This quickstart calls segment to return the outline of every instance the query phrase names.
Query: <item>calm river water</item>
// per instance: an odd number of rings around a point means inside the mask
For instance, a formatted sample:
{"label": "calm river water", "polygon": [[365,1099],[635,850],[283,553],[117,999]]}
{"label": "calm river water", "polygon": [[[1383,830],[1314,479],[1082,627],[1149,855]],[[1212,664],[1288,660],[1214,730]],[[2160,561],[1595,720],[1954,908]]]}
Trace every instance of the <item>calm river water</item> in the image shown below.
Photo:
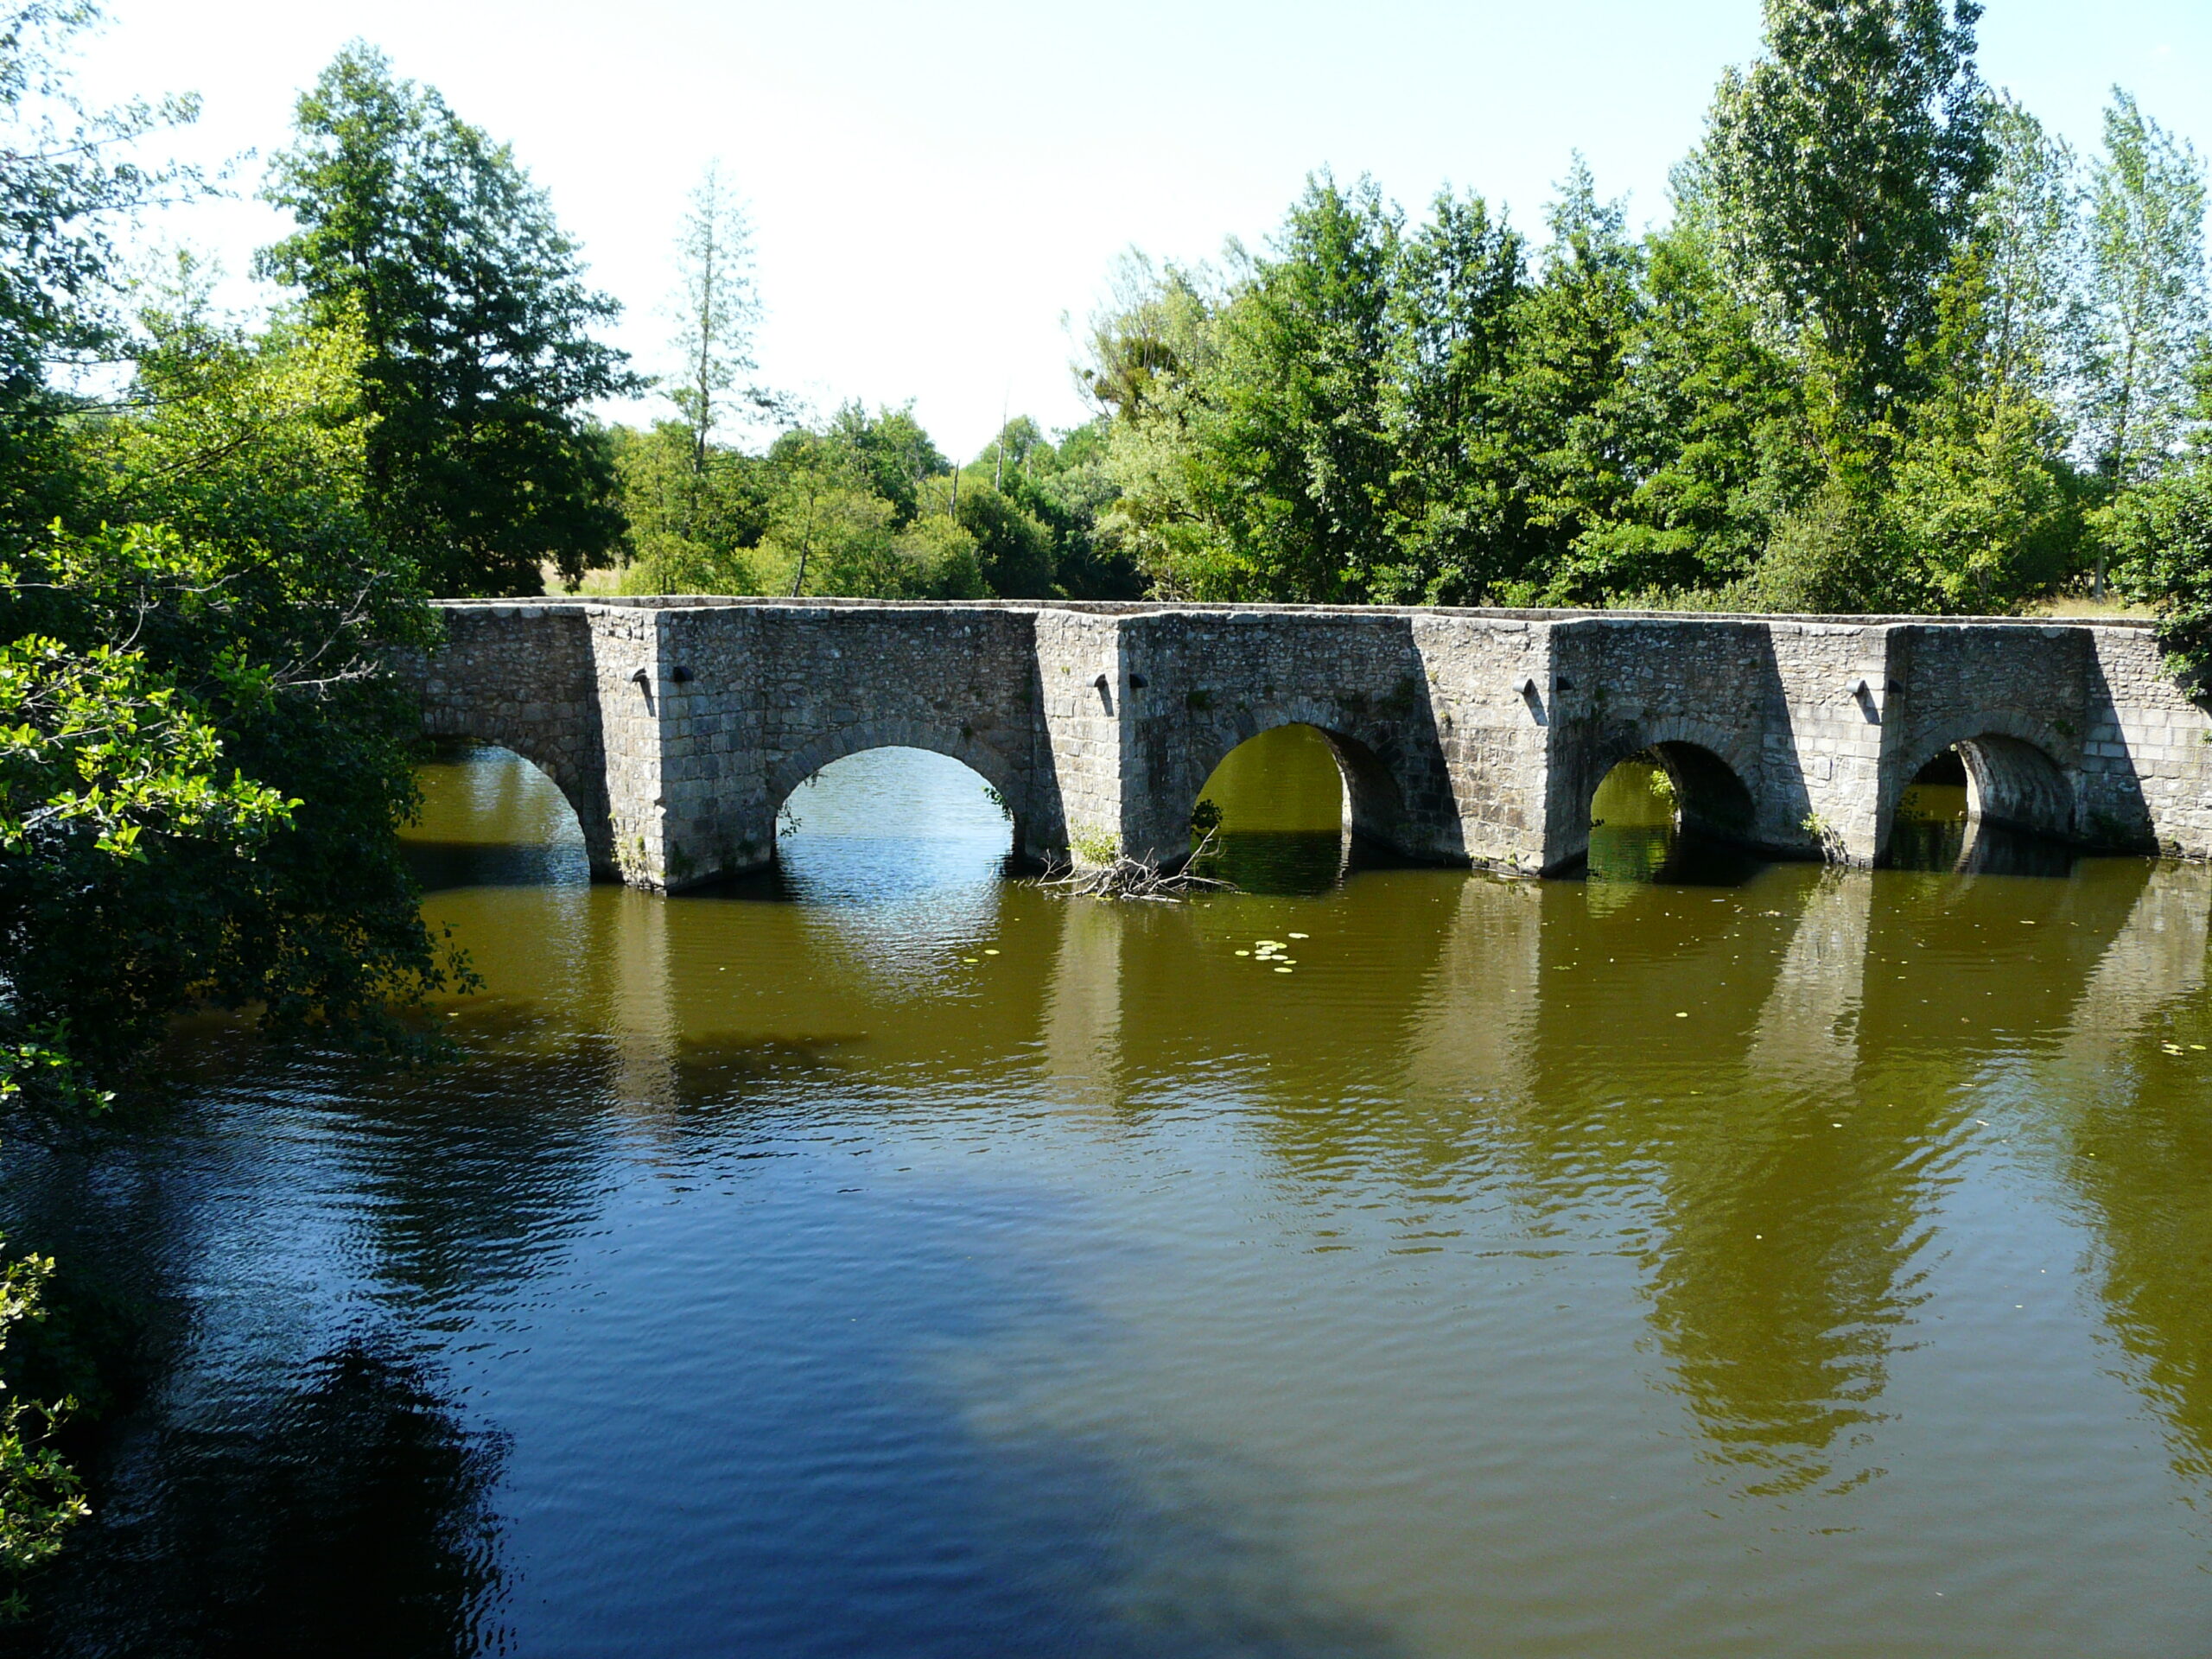
{"label": "calm river water", "polygon": [[156,1129],[67,1154],[10,1147],[12,1230],[155,1315],[149,1389],[109,1434],[96,1520],[45,1592],[44,1650],[67,1655],[1265,1656],[1269,1659],[1787,1659],[2212,1655],[2212,1002],[2204,982],[2212,875],[2180,864],[1972,855],[1929,830],[1932,870],[1850,875],[1685,850],[1616,790],[1587,880],[1534,883],[1347,861],[1326,763],[1292,738],[1239,754],[1217,784],[1241,893],[1173,906],[1074,902],[1003,875],[1007,828],[970,773],[913,751],[855,757],[795,795],[779,874],[672,900],[589,884],[572,818],[538,773],[490,749],[433,766],[418,849],[431,913],[472,951],[486,988],[442,1009],[460,1058],[424,1073],[378,1076],[330,1058],[238,1054],[219,1028],[186,1040],[187,1098]]}

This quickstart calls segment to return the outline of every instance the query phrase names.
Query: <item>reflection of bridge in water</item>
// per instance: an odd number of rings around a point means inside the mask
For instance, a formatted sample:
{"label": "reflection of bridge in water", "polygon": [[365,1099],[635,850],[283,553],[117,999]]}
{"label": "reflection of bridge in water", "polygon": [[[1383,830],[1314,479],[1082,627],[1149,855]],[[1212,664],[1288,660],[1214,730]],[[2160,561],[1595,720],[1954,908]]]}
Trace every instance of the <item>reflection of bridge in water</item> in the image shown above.
{"label": "reflection of bridge in water", "polygon": [[[1362,879],[1354,932],[1337,931],[1337,900],[1246,899],[1162,909],[1073,904],[1007,884],[975,927],[1005,950],[983,969],[961,970],[956,944],[934,978],[810,970],[849,922],[745,899],[660,904],[606,893],[592,973],[607,976],[614,1091],[653,1118],[730,1088],[768,1044],[791,1061],[897,1077],[955,1058],[1066,1123],[1141,1143],[1193,1089],[1239,1103],[1236,1117],[1318,1238],[1382,1224],[1401,1246],[1548,1253],[1613,1238],[1633,1256],[1657,1351],[1712,1459],[1745,1491],[1831,1491],[1865,1477],[1898,1347],[1928,1294],[1929,1232],[1965,1162],[1993,1153],[2000,1134],[2057,1144],[2046,1173],[2078,1189],[2125,1262],[2126,1339],[2153,1371],[2184,1375],[2209,1347],[2193,1255],[2157,1248],[2163,1179],[2185,1208],[2205,1165],[2195,1135],[2136,1077],[2164,1020],[2202,991],[2212,879],[2198,866],[2113,861],[2071,881],[1978,880],[1777,868],[1745,889],[1644,888],[1593,904],[1591,889],[1395,871]],[[749,982],[742,1028],[705,1030],[694,939],[734,908],[772,933],[777,970]],[[2106,1123],[2000,1120],[1992,1100],[2056,1069],[2097,1071]],[[2178,1453],[2212,1479],[2212,1405],[2170,1379]],[[1232,950],[1288,926],[1313,935],[1294,979],[1251,970]],[[2171,1171],[2107,1196],[2137,1120]],[[1983,942],[2034,925],[2050,937],[2029,972]],[[946,1013],[947,983],[982,973],[995,989]],[[2103,1163],[2067,1159],[2073,1135],[2105,1148]]]}
{"label": "reflection of bridge in water", "polygon": [[651,888],[684,887],[769,862],[777,810],[802,781],[842,755],[891,745],[954,755],[980,772],[1007,803],[1026,853],[1182,857],[1198,791],[1223,756],[1260,731],[1302,723],[1323,733],[1344,773],[1352,832],[1408,856],[1534,872],[1570,868],[1586,855],[1594,792],[1623,759],[1644,754],[1668,774],[1683,824],[1764,849],[1864,864],[1885,860],[1899,800],[1939,756],[1957,755],[1971,817],[2083,846],[2212,855],[2205,753],[2212,722],[2162,671],[2153,632],[2143,625],[1171,605],[935,604],[690,599],[447,604],[447,645],[411,667],[431,733],[499,743],[544,767],[575,807],[595,873]]}

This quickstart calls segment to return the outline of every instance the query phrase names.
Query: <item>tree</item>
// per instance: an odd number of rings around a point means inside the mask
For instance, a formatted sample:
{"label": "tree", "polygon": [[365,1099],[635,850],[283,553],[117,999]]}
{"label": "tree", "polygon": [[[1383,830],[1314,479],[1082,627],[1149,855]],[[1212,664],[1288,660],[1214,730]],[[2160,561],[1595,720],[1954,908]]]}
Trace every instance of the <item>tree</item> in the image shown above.
{"label": "tree", "polygon": [[1325,175],[1311,179],[1268,256],[1260,260],[1219,321],[1218,379],[1210,391],[1215,413],[1201,434],[1213,447],[1220,502],[1240,574],[1236,597],[1336,601],[1365,597],[1374,566],[1388,557],[1384,521],[1393,459],[1383,418],[1382,372],[1389,333],[1389,285],[1400,235],[1399,216],[1369,179],[1344,190]]}
{"label": "tree", "polygon": [[1054,590],[1066,597],[1081,600],[1122,600],[1144,597],[1144,576],[1126,546],[1101,523],[1119,494],[1109,471],[1110,423],[1102,417],[1058,435],[1057,442],[1037,442],[1025,449],[1019,467],[1007,482],[1007,496],[1040,531],[1046,541],[1043,559]]}
{"label": "tree", "polygon": [[957,522],[973,540],[983,583],[991,595],[1006,598],[1052,598],[1055,574],[1052,539],[1045,526],[1007,494],[985,483],[963,490],[957,511]]}
{"label": "tree", "polygon": [[2189,395],[2189,369],[2202,345],[2206,318],[2203,224],[2206,201],[2203,163],[2191,147],[2143,114],[2133,97],[2117,88],[2104,118],[2104,153],[2093,167],[2089,257],[2091,341],[2088,368],[2088,444],[2101,475],[2115,488],[2156,475],[2172,448]]}
{"label": "tree", "polygon": [[73,93],[65,59],[73,40],[99,22],[98,7],[75,0],[21,0],[0,10],[0,533],[34,534],[67,505],[73,474],[59,417],[88,401],[56,380],[73,369],[111,365],[124,355],[128,330],[116,276],[115,227],[137,210],[171,194],[198,189],[200,180],[189,168],[139,161],[134,146],[152,131],[196,118],[196,99],[137,100],[106,110],[89,109]]}
{"label": "tree", "polygon": [[1732,274],[1781,337],[1815,354],[1841,429],[1830,442],[1846,448],[1919,391],[1910,356],[1936,330],[1935,295],[1993,168],[1986,95],[1974,67],[1975,0],[1765,0],[1765,55],[1746,71],[1729,70],[1718,90],[1701,164],[1719,240]]}
{"label": "tree", "polygon": [[1526,520],[1513,475],[1506,388],[1525,276],[1525,245],[1502,217],[1493,220],[1482,197],[1437,197],[1429,219],[1402,240],[1391,284],[1389,353],[1382,415],[1394,452],[1387,530],[1394,559],[1374,574],[1375,596],[1402,601],[1477,603],[1526,573]]}
{"label": "tree", "polygon": [[1727,594],[1738,605],[1753,602],[1742,586],[1767,546],[1779,502],[1801,499],[1806,489],[1800,383],[1785,358],[1762,336],[1757,312],[1725,280],[1708,221],[1694,197],[1683,194],[1674,225],[1648,239],[1643,253],[1643,292],[1634,333],[1622,349],[1620,374],[1591,411],[1591,422],[1619,455],[1625,490],[1577,537],[1550,587],[1589,602],[1674,602],[1692,594]]}
{"label": "tree", "polygon": [[1205,266],[1160,268],[1134,251],[1116,263],[1113,301],[1091,321],[1090,362],[1077,370],[1079,380],[1109,425],[1103,472],[1113,494],[1098,523],[1098,534],[1135,562],[1152,591],[1168,598],[1211,597],[1234,592],[1237,578],[1230,542],[1211,503],[1214,483],[1198,443],[1198,430],[1212,418],[1207,392],[1218,359],[1219,315],[1227,301],[1224,283]]}
{"label": "tree", "polygon": [[769,518],[755,564],[766,591],[804,594],[899,598],[979,598],[987,593],[971,535],[944,513],[902,517],[900,505],[875,487],[885,451],[856,446],[834,427],[828,434],[798,429],[780,435],[768,454]]}
{"label": "tree", "polygon": [[426,928],[395,835],[416,803],[411,758],[418,711],[382,670],[391,648],[429,644],[435,626],[404,566],[391,562],[359,502],[367,426],[354,373],[366,353],[359,337],[304,327],[258,340],[155,321],[157,347],[140,370],[144,411],[111,417],[86,436],[105,492],[84,505],[85,530],[59,526],[0,570],[0,1039],[60,1049],[99,1088],[128,1082],[172,1014],[198,1004],[256,1008],[271,1030],[327,1029],[400,1041],[386,1014],[463,971]]}
{"label": "tree", "polygon": [[1918,580],[1902,597],[1946,610],[2004,611],[2055,587],[2071,566],[2080,535],[2080,516],[2059,417],[2037,388],[2049,380],[2039,355],[2033,278],[2014,270],[2003,287],[1995,274],[2013,251],[2006,239],[1993,238],[1991,247],[1967,250],[1942,286],[1936,340],[1919,367],[1932,392],[1916,410],[1895,467],[1892,512]]}
{"label": "tree", "polygon": [[2082,207],[2076,156],[2063,139],[2049,133],[2031,113],[2008,96],[1993,105],[1988,125],[1995,157],[1991,183],[1978,202],[1971,243],[1986,296],[1984,352],[1993,385],[2041,397],[2056,410],[2069,397],[2084,355]]}
{"label": "tree", "polygon": [[1522,296],[1514,316],[1515,332],[1505,399],[1530,543],[1528,574],[1550,597],[1580,601],[1597,596],[1567,569],[1574,546],[1614,517],[1634,486],[1622,433],[1613,418],[1613,393],[1624,378],[1643,322],[1643,252],[1626,235],[1624,205],[1600,200],[1588,168],[1580,156],[1548,213],[1552,238],[1542,255],[1538,281]]}
{"label": "tree", "polygon": [[364,372],[373,418],[367,459],[372,504],[387,535],[411,556],[436,594],[538,592],[544,561],[571,582],[615,548],[620,534],[610,442],[584,419],[590,403],[639,389],[620,353],[592,338],[591,330],[617,315],[616,302],[584,286],[577,251],[508,149],[457,118],[435,92],[396,77],[382,54],[359,42],[344,49],[297,105],[295,143],[274,158],[264,194],[300,227],[262,255],[263,273],[303,293],[310,319],[325,326],[357,315],[370,352]]}
{"label": "tree", "polygon": [[761,581],[752,557],[769,524],[769,468],[760,459],[716,445],[709,447],[702,462],[694,430],[687,423],[664,420],[645,431],[617,427],[612,433],[621,511],[627,530],[623,582],[625,591],[645,594],[756,592]]}
{"label": "tree", "polygon": [[2192,430],[2183,452],[2157,475],[2121,491],[2106,512],[2101,545],[2111,550],[2113,573],[2121,591],[2158,613],[2168,668],[2199,695],[2212,693],[2212,351],[2195,365]]}
{"label": "tree", "polygon": [[756,371],[751,340],[761,311],[753,276],[751,228],[742,207],[723,179],[718,162],[709,162],[690,198],[677,241],[679,289],[675,308],[679,326],[674,343],[683,367],[667,384],[668,393],[691,433],[694,475],[704,476],[712,438],[733,404],[760,412],[776,407],[773,396],[743,378]]}
{"label": "tree", "polygon": [[[50,1441],[54,1430],[74,1403],[67,1401],[49,1406],[16,1397],[0,1402],[0,1573],[14,1578],[59,1552],[67,1528],[89,1513],[78,1478]],[[33,1256],[11,1262],[0,1270],[0,1349],[15,1327],[45,1318],[41,1294],[54,1268],[51,1258]],[[27,1609],[20,1592],[0,1591],[0,1618],[21,1618]]]}
{"label": "tree", "polygon": [[1179,597],[1325,600],[1363,598],[1376,565],[1389,562],[1385,522],[1393,460],[1382,401],[1391,273],[1399,233],[1398,214],[1364,179],[1347,191],[1323,175],[1311,179],[1267,257],[1250,259],[1233,247],[1234,279],[1217,288],[1211,274],[1132,264],[1123,271],[1123,305],[1096,325],[1089,389],[1117,414],[1114,474],[1123,492],[1108,522],[1137,548],[1159,588]]}
{"label": "tree", "polygon": [[894,526],[902,529],[912,523],[919,511],[921,488],[925,480],[950,473],[951,467],[913,415],[912,403],[897,409],[879,409],[873,416],[857,402],[842,404],[832,418],[823,436],[877,494],[892,505]]}

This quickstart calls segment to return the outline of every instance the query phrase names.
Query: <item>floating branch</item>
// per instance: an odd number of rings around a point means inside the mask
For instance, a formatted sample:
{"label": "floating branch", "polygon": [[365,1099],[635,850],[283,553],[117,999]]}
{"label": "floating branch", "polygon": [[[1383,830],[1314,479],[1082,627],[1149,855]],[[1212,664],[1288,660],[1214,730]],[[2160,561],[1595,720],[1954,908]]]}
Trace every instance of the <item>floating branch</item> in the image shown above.
{"label": "floating branch", "polygon": [[1193,867],[1216,850],[1215,836],[1210,830],[1182,865],[1170,872],[1154,861],[1118,854],[1109,862],[1081,871],[1065,862],[1054,861],[1037,885],[1072,895],[1100,899],[1175,902],[1200,891],[1236,891],[1233,882],[1196,874]]}

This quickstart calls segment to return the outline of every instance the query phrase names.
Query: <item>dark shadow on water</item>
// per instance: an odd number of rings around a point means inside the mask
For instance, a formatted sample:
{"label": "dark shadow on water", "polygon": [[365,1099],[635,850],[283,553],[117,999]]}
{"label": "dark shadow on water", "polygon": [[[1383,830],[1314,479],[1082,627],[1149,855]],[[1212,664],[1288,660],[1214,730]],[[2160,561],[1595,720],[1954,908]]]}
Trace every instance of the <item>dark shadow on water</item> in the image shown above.
{"label": "dark shadow on water", "polygon": [[1216,831],[1214,850],[1192,867],[1197,874],[1230,881],[1241,892],[1266,896],[1313,896],[1338,890],[1351,876],[1370,870],[1433,868],[1432,864],[1407,857],[1368,841],[1338,831]]}
{"label": "dark shadow on water", "polygon": [[2063,879],[2071,875],[2080,858],[2076,849],[2050,839],[1997,826],[1970,823],[1963,820],[1910,821],[1901,818],[1893,828],[1888,856],[1891,866],[1898,869],[1968,874]]}
{"label": "dark shadow on water", "polygon": [[73,1545],[33,1628],[15,1630],[0,1652],[48,1655],[217,1656],[276,1659],[308,1654],[406,1659],[502,1651],[497,1519],[488,1502],[506,1452],[500,1439],[463,1430],[429,1370],[387,1344],[356,1336],[290,1374],[257,1385],[234,1374],[230,1389],[151,1411],[114,1450],[120,1478],[106,1484],[102,1515]]}
{"label": "dark shadow on water", "polygon": [[[632,1133],[589,1083],[601,1068],[588,1052],[474,1056],[440,1073],[354,1087],[347,1106],[296,1107],[306,1075],[278,1066],[233,1077],[218,1112],[187,1111],[174,1136],[125,1140],[54,1188],[86,1231],[56,1246],[129,1275],[163,1330],[146,1405],[111,1424],[98,1457],[97,1514],[40,1589],[38,1624],[0,1637],[0,1655],[197,1659],[306,1655],[411,1659],[521,1652],[964,1659],[974,1653],[1055,1659],[1393,1659],[1403,1649],[1386,1626],[1312,1584],[1283,1518],[1296,1497],[1268,1467],[1133,1423],[1072,1430],[1030,1408],[1018,1367],[944,1370],[942,1355],[1111,1351],[1119,1332],[1065,1289],[1057,1257],[1003,1248],[1052,1201],[1025,1192],[840,1196],[833,1209],[757,1125],[820,1110],[838,1071],[834,1042],[690,1044],[679,1057],[681,1118],[653,1140],[650,1247],[590,1256],[597,1337],[563,1335],[526,1276],[475,1271],[466,1299],[414,1294],[426,1258],[472,1262],[487,1236],[480,1210],[513,1209],[492,1172],[553,1202],[523,1224],[555,1243],[601,1215],[600,1185],[532,1180],[531,1147],[486,1142],[486,1118],[568,1101],[569,1141],[607,1179],[587,1129]],[[377,1323],[317,1327],[335,1239],[340,1261],[370,1268]],[[742,1170],[751,1200],[702,1217],[658,1200]],[[744,1291],[655,1266],[709,1236]],[[566,1343],[558,1389],[529,1382],[529,1349]],[[278,1147],[295,1166],[247,1186]],[[0,1186],[37,1185],[35,1167],[1,1173]]]}
{"label": "dark shadow on water", "polygon": [[1219,831],[1216,834],[1214,849],[1192,866],[1196,874],[1230,882],[1242,892],[1273,895],[1313,895],[1332,891],[1340,885],[1350,863],[1350,842],[1339,832]]}
{"label": "dark shadow on water", "polygon": [[587,851],[582,843],[566,842],[526,844],[409,839],[402,842],[407,866],[425,893],[480,887],[535,887],[588,884],[591,878]]}
{"label": "dark shadow on water", "polygon": [[1602,883],[1653,883],[1680,886],[1737,887],[1750,882],[1770,861],[1738,844],[1669,826],[1642,825],[1600,825],[1592,830],[1584,871],[1586,880]]}

